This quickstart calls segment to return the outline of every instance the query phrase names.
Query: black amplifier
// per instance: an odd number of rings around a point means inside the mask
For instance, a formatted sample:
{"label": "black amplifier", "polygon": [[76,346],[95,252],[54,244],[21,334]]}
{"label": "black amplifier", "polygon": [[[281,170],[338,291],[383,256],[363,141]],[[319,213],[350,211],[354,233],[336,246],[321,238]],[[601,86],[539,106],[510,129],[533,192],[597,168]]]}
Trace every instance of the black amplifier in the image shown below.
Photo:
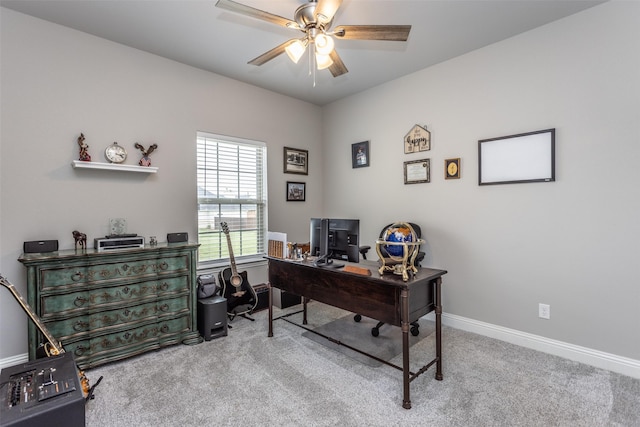
{"label": "black amplifier", "polygon": [[76,365],[72,353],[63,353],[59,355],[40,359],[2,369],[0,376],[0,426],[33,427],[39,426],[56,427],[85,427],[85,402]]}

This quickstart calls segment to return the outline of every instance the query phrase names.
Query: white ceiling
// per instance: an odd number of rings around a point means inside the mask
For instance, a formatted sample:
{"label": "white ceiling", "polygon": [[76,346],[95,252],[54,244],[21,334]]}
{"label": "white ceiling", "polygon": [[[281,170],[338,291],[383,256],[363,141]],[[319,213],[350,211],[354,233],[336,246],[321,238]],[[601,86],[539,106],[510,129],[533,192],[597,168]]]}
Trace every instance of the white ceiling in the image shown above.
{"label": "white ceiling", "polygon": [[[328,70],[317,71],[315,77],[309,75],[308,55],[297,64],[292,63],[286,55],[282,55],[259,67],[246,63],[252,59],[291,38],[300,37],[302,33],[215,7],[215,0],[0,0],[2,6],[186,64],[319,105],[325,104],[444,61],[570,15],[604,2],[600,0],[344,0],[334,19],[334,25],[391,24],[409,24],[413,27],[407,42],[347,40],[336,40],[336,48],[349,72],[334,79]],[[307,0],[236,0],[242,3],[292,20],[296,8]]]}

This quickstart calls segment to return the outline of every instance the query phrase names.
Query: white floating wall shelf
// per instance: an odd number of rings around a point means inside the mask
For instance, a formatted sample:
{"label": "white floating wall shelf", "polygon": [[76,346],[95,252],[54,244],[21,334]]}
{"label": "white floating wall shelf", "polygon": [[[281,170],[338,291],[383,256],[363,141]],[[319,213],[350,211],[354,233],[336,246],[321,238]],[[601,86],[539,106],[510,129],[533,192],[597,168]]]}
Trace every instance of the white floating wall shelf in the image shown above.
{"label": "white floating wall shelf", "polygon": [[77,160],[72,161],[72,168],[83,169],[89,169],[108,170],[129,172],[152,173],[157,173],[158,167],[131,165],[119,164],[104,163],[96,162],[88,162]]}

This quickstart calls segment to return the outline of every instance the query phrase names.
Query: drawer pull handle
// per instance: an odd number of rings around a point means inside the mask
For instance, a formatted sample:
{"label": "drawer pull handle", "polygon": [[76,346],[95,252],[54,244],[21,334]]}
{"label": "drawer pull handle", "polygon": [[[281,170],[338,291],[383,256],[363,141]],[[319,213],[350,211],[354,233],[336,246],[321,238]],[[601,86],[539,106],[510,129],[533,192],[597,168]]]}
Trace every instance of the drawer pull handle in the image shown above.
{"label": "drawer pull handle", "polygon": [[161,311],[164,312],[165,312],[169,310],[169,305],[167,304],[163,304],[160,308]]}
{"label": "drawer pull handle", "polygon": [[77,357],[84,355],[84,353],[89,349],[83,346],[78,346],[74,351],[75,356],[79,356]]}
{"label": "drawer pull handle", "polygon": [[77,281],[75,282],[82,280],[83,276],[83,275],[80,271],[76,271],[71,277],[73,281]]}
{"label": "drawer pull handle", "polygon": [[160,285],[160,289],[164,291],[165,291],[169,288],[169,284],[165,282],[164,282]]}
{"label": "drawer pull handle", "polygon": [[166,333],[170,330],[169,329],[167,325],[163,325],[160,329],[162,333]]}
{"label": "drawer pull handle", "polygon": [[168,264],[166,262],[162,262],[159,266],[161,270],[167,270],[168,268]]}
{"label": "drawer pull handle", "polygon": [[84,331],[90,328],[90,324],[89,322],[79,321],[75,323],[73,327],[75,331]]}
{"label": "drawer pull handle", "polygon": [[127,317],[129,317],[130,311],[131,310],[127,309],[122,313]]}
{"label": "drawer pull handle", "polygon": [[77,297],[74,302],[74,306],[75,305],[78,307],[80,307],[84,305],[87,301],[87,299],[83,297]]}

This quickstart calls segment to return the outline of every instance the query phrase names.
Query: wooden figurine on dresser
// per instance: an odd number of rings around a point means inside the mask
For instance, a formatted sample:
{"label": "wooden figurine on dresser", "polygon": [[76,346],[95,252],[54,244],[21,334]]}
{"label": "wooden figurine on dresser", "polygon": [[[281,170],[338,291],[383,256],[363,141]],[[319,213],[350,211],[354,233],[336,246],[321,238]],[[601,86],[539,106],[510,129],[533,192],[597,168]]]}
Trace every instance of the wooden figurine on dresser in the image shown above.
{"label": "wooden figurine on dresser", "polygon": [[76,230],[72,232],[74,238],[75,244],[75,248],[77,251],[78,245],[80,245],[81,249],[86,249],[86,240],[87,238],[85,233],[82,233]]}

